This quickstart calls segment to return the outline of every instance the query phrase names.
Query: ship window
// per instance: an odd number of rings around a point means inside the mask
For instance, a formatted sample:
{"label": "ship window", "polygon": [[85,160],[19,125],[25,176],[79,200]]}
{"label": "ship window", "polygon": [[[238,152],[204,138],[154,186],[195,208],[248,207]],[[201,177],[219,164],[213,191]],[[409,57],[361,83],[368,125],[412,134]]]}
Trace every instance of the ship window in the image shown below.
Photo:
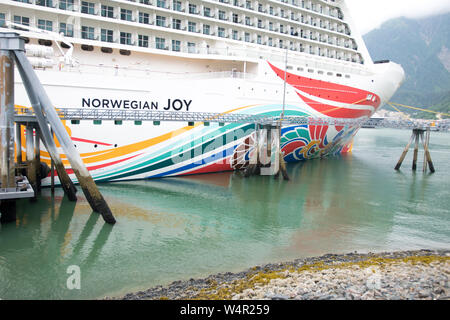
{"label": "ship window", "polygon": [[101,5],[101,16],[103,17],[114,18],[114,7],[111,6]]}
{"label": "ship window", "polygon": [[105,29],[101,29],[101,41],[104,42],[108,42],[112,43],[113,41],[113,30]]}
{"label": "ship window", "polygon": [[300,67],[297,67],[297,70],[300,71],[304,71],[304,69]]}
{"label": "ship window", "polygon": [[194,126],[194,122],[190,121],[192,122],[188,122],[188,126]]}
{"label": "ship window", "polygon": [[75,11],[74,0],[60,0],[59,3],[59,9],[66,10]]}
{"label": "ship window", "polygon": [[[17,16],[15,15],[13,19],[13,20],[15,24],[21,24],[29,27],[30,21],[29,17],[21,16]],[[15,26],[14,29],[23,30],[27,30],[19,27],[18,27]]]}
{"label": "ship window", "polygon": [[95,31],[93,27],[83,26],[82,25],[82,29],[81,33],[82,39],[96,40],[95,39]]}
{"label": "ship window", "polygon": [[181,28],[181,20],[179,19],[172,19],[172,25],[173,29],[175,29],[180,30]]}
{"label": "ship window", "polygon": [[126,50],[122,49],[118,51],[120,52],[119,53],[122,55],[128,56],[131,55],[131,51],[130,50]]}
{"label": "ship window", "polygon": [[350,75],[347,74],[346,76],[345,74],[345,78],[350,78]]}
{"label": "ship window", "polygon": [[117,125],[122,125],[122,120],[114,120],[114,124]]}
{"label": "ship window", "polygon": [[166,39],[157,37],[155,38],[156,42],[156,48],[159,49],[163,49],[164,51],[165,47],[165,40]]}
{"label": "ship window", "polygon": [[179,40],[172,40],[172,51],[180,52],[178,51],[180,51],[181,43]]}
{"label": "ship window", "polygon": [[209,126],[211,124],[208,122],[204,122],[204,126]]}
{"label": "ship window", "polygon": [[135,123],[133,124],[138,125],[142,125],[142,121],[138,120],[137,120],[133,122]]}
{"label": "ship window", "polygon": [[194,43],[188,42],[188,53],[196,53],[196,44]]}
{"label": "ship window", "polygon": [[287,66],[288,71],[289,70],[293,70],[293,67],[291,66]]}
{"label": "ship window", "polygon": [[312,69],[308,69],[308,72],[313,73],[315,71]]}
{"label": "ship window", "polygon": [[120,44],[131,45],[132,45],[132,37],[131,33],[125,32],[120,32]]}
{"label": "ship window", "polygon": [[4,27],[6,26],[5,21],[6,21],[5,14],[6,13],[0,13],[0,27]]}
{"label": "ship window", "polygon": [[182,12],[182,6],[181,1],[178,1],[174,0],[173,3],[173,10],[177,11]]}
{"label": "ship window", "polygon": [[197,14],[198,12],[197,13],[197,8],[195,4],[189,4],[189,13],[192,14]]}
{"label": "ship window", "polygon": [[324,72],[320,70],[319,69],[318,74],[323,75],[324,73]]}
{"label": "ship window", "polygon": [[101,52],[106,53],[112,53],[113,51],[113,49],[111,48],[105,47],[101,47]]}
{"label": "ship window", "polygon": [[71,120],[71,124],[78,125],[76,124],[80,124],[80,120]]}
{"label": "ship window", "polygon": [[101,125],[102,124],[102,120],[93,120],[93,124],[96,125]]}
{"label": "ship window", "polygon": [[196,23],[194,22],[189,21],[188,24],[188,31],[191,32],[196,32],[197,28],[196,27]]}
{"label": "ship window", "polygon": [[139,23],[148,24],[149,24],[150,20],[149,15],[148,13],[140,12],[139,13]]}
{"label": "ship window", "polygon": [[211,9],[207,7],[204,7],[204,16],[207,17],[211,17]]}
{"label": "ship window", "polygon": [[166,8],[166,1],[164,0],[157,0],[157,7]]}
{"label": "ship window", "polygon": [[342,77],[342,74],[339,73],[335,75],[338,77]]}
{"label": "ship window", "polygon": [[153,125],[158,126],[160,125],[160,121],[153,121]]}
{"label": "ship window", "polygon": [[73,24],[60,23],[59,33],[63,33],[64,36],[69,37],[73,37],[74,33],[74,28]]}
{"label": "ship window", "polygon": [[165,24],[166,18],[162,16],[158,16],[157,14],[156,19],[156,25],[161,27],[165,27]]}
{"label": "ship window", "polygon": [[44,30],[49,31],[53,31],[53,22],[49,20],[39,19],[38,20],[38,28]]}
{"label": "ship window", "polygon": [[148,47],[149,37],[146,35],[138,35],[138,46],[143,47]]}
{"label": "ship window", "polygon": [[81,45],[81,49],[85,51],[93,51],[94,49],[95,48],[91,45],[83,45],[85,44]]}
{"label": "ship window", "polygon": [[95,15],[95,4],[93,3],[82,1],[81,6],[81,13],[89,14],[94,15]]}
{"label": "ship window", "polygon": [[121,9],[121,15],[120,13],[121,20],[130,21],[132,21],[132,11],[127,9]]}
{"label": "ship window", "polygon": [[328,77],[329,76],[333,76],[333,73],[331,72],[327,72]]}

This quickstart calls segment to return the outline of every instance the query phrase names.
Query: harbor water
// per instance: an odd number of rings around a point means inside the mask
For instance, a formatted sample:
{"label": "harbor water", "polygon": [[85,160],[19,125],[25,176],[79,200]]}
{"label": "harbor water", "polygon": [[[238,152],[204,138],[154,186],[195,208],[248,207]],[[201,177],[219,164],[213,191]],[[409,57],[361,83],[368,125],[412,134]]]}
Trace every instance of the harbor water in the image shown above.
{"label": "harbor water", "polygon": [[[100,189],[119,222],[113,226],[105,224],[100,216],[92,211],[80,191],[78,203],[69,202],[58,189],[53,197],[49,189],[43,190],[36,203],[21,199],[17,204],[17,223],[0,225],[0,299],[92,299],[121,295],[178,280],[203,277],[220,272],[236,272],[257,265],[328,253],[373,252],[413,249],[450,249],[450,133],[432,132],[430,148],[436,174],[421,173],[423,153],[419,153],[418,172],[411,172],[412,150],[408,154],[399,173],[393,169],[411,135],[410,130],[376,129],[362,129],[356,137],[353,152],[342,156],[287,165],[291,181],[260,176],[245,178],[240,173],[225,173],[187,177],[101,184]],[[67,282],[69,265],[80,267],[81,289],[68,289]]]}

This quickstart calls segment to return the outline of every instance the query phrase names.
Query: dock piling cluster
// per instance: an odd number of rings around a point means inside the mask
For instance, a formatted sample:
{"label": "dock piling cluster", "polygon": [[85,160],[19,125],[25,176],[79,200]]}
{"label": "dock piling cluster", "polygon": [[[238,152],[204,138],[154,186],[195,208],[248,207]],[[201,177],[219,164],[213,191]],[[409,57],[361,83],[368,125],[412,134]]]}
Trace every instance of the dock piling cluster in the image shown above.
{"label": "dock piling cluster", "polygon": [[[76,201],[76,188],[67,173],[57,149],[52,132],[53,131],[58,139],[68,159],[82,189],[93,211],[101,213],[106,223],[114,224],[116,221],[108,205],[104,199],[74,146],[57,113],[27,58],[24,53],[24,40],[16,33],[0,33],[0,88],[1,107],[0,114],[0,130],[1,140],[0,161],[1,189],[0,193],[1,207],[1,222],[15,221],[15,200],[24,197],[35,198],[36,194],[40,189],[41,172],[40,155],[40,144],[41,140],[49,153],[65,193],[71,201]],[[22,79],[37,120],[37,122],[16,123],[16,135],[14,135],[14,64],[16,64]],[[26,132],[26,174],[31,186],[26,194],[17,195],[20,190],[16,184],[21,178],[16,176],[14,158],[17,159],[18,169],[22,169],[21,130],[24,125]],[[16,152],[13,150],[16,136]]]}
{"label": "dock piling cluster", "polygon": [[262,175],[278,177],[281,171],[284,180],[289,180],[284,160],[284,156],[281,150],[280,141],[280,127],[271,124],[269,125],[261,125],[257,124],[255,127],[255,136],[253,148],[253,152],[249,160],[249,164],[244,173],[245,178],[254,175]]}
{"label": "dock piling cluster", "polygon": [[394,170],[400,170],[402,164],[409,150],[412,143],[414,142],[414,150],[412,168],[413,172],[417,170],[417,166],[419,147],[419,140],[421,140],[424,151],[424,155],[423,172],[427,172],[427,167],[429,167],[431,173],[435,172],[434,164],[433,164],[429,150],[429,145],[431,132],[430,127],[425,128],[417,128],[413,129],[412,135],[401,156]]}

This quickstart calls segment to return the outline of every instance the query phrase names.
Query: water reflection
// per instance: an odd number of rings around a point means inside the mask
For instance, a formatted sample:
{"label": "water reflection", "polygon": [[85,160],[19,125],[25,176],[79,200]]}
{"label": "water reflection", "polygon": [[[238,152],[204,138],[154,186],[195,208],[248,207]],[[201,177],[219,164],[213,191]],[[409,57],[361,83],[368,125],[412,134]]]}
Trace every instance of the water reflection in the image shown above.
{"label": "water reflection", "polygon": [[[412,174],[409,168],[395,173],[391,154],[400,153],[405,144],[402,137],[398,143],[389,140],[389,131],[362,132],[358,135],[364,143],[356,144],[352,155],[287,165],[291,181],[258,176],[247,178],[238,173],[227,173],[155,180],[101,184],[100,189],[119,222],[113,226],[104,224],[100,216],[92,211],[81,194],[77,203],[68,202],[58,190],[53,198],[49,190],[44,190],[36,203],[31,205],[25,200],[18,203],[18,223],[0,226],[0,298],[25,298],[66,299],[94,298],[124,293],[180,279],[205,276],[212,273],[241,270],[254,265],[331,252],[370,251],[426,247],[448,247],[450,240],[448,208],[450,204],[449,189],[449,152],[437,152],[432,156],[441,173],[434,175]],[[80,265],[82,276],[82,290],[71,290],[66,288],[67,268],[71,265]],[[445,141],[435,141],[436,145],[449,145],[447,137]]]}

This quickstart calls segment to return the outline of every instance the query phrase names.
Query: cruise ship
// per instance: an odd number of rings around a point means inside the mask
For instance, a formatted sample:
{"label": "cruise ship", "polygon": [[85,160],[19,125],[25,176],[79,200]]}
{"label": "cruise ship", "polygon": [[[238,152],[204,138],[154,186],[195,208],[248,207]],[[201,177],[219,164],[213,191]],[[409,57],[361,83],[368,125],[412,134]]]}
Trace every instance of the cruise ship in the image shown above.
{"label": "cruise ship", "polygon": [[[226,114],[262,115],[280,117],[283,109],[286,116],[319,118],[358,119],[369,117],[392,96],[403,82],[404,72],[400,65],[389,61],[373,62],[344,0],[38,0],[0,0],[0,31],[15,31],[25,38],[27,56],[56,109],[75,108],[90,110],[160,110],[183,113],[210,112]],[[254,151],[255,125],[242,123],[147,121],[110,120],[66,120],[64,125],[95,181],[115,181],[207,173],[246,168]],[[292,162],[351,151],[353,138],[360,127],[353,125],[290,125],[281,127],[281,148],[285,161]],[[15,87],[17,108],[31,108],[20,78],[17,73]],[[77,182],[63,153],[62,158],[72,179]],[[44,148],[41,152],[41,160],[50,163],[50,159]],[[42,184],[50,183],[47,176]]]}

